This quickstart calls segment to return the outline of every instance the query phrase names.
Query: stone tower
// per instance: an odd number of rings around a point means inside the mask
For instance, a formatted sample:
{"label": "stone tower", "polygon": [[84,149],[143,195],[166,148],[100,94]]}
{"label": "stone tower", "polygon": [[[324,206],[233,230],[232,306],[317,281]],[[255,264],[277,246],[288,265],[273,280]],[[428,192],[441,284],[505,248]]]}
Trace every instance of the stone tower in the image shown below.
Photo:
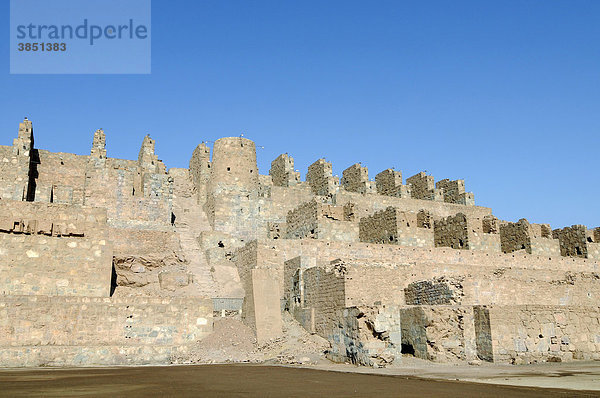
{"label": "stone tower", "polygon": [[206,200],[206,186],[209,181],[211,169],[210,148],[204,143],[200,143],[195,149],[190,160],[189,165],[190,176],[192,180],[193,185],[198,197],[198,202],[203,204]]}
{"label": "stone tower", "polygon": [[211,171],[211,175],[209,191],[216,193],[223,190],[246,191],[254,191],[258,189],[258,171],[256,157],[256,150],[255,143],[248,139],[240,137],[219,138],[214,144]]}
{"label": "stone tower", "polygon": [[32,178],[35,170],[31,171],[31,167],[34,142],[32,122],[26,118],[19,125],[17,138],[13,139],[13,145],[0,152],[0,199],[20,200],[33,200],[35,191],[35,182]]}
{"label": "stone tower", "polygon": [[215,141],[214,146],[207,192],[207,200],[205,206],[206,212],[210,222],[215,230],[228,233],[236,237],[249,239],[256,236],[256,219],[258,208],[258,190],[259,180],[256,156],[256,148],[254,142],[248,139],[240,137],[227,137]]}

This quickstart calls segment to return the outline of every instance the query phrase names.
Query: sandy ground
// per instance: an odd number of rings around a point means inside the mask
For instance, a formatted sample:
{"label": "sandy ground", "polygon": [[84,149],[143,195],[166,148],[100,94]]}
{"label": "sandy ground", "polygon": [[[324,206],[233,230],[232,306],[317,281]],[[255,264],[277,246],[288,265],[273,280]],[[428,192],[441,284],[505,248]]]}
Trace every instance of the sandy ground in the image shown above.
{"label": "sandy ground", "polygon": [[404,357],[401,364],[395,364],[386,368],[375,369],[351,365],[322,362],[310,367],[315,369],[344,372],[352,372],[368,374],[404,376],[440,380],[449,380],[504,385],[596,391],[596,396],[600,396],[600,362],[548,363],[516,366],[512,365],[505,365],[483,364],[479,366],[438,364],[428,362],[410,357]]}
{"label": "sandy ground", "polygon": [[403,376],[391,376],[327,371],[294,367],[247,365],[197,365],[153,367],[4,370],[0,372],[0,397],[199,397],[356,397],[500,397],[591,397],[599,395],[593,392],[496,385],[451,381],[432,380]]}

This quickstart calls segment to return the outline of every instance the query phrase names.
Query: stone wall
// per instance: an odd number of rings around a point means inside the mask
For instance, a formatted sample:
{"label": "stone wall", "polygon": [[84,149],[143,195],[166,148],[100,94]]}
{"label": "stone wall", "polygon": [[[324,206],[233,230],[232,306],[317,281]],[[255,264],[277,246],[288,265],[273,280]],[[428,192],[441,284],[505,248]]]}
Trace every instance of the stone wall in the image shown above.
{"label": "stone wall", "polygon": [[[490,223],[491,219],[487,216],[482,218],[478,218],[469,217],[463,213],[458,213],[454,216],[450,216],[443,219],[434,221],[435,243],[436,247],[449,247],[457,249],[492,252],[500,252],[500,246],[501,242],[500,237]],[[484,220],[486,224],[484,229]],[[489,231],[489,233],[484,232]]]}
{"label": "stone wall", "polygon": [[165,279],[162,287],[159,277],[161,273],[165,278],[167,274],[185,276],[192,273],[188,268],[188,261],[180,246],[179,239],[176,233],[172,231],[159,231],[132,229],[120,229],[110,228],[109,233],[109,239],[114,243],[113,262],[116,275],[116,290],[119,296],[128,295],[165,295],[186,293],[193,296],[199,296],[190,289],[185,289],[194,282],[192,275],[190,282],[187,277],[182,278],[178,286],[167,285]]}
{"label": "stone wall", "polygon": [[410,186],[412,198],[425,200],[444,201],[443,194],[442,190],[435,188],[434,177],[426,174],[425,172],[421,172],[411,177],[407,178],[406,183]]}
{"label": "stone wall", "polygon": [[112,245],[108,238],[106,227],[106,212],[100,209],[76,206],[0,200],[0,242],[0,291],[4,294],[35,295],[66,295],[108,297],[110,293],[112,262]]}
{"label": "stone wall", "polygon": [[314,195],[325,196],[332,195],[337,189],[340,181],[332,176],[332,166],[330,162],[325,161],[325,159],[319,159],[308,167],[308,171],[306,176],[306,180],[311,188]]}
{"label": "stone wall", "polygon": [[195,190],[197,192],[199,201],[202,202],[205,200],[207,184],[210,178],[211,167],[210,154],[210,148],[203,143],[197,146],[193,152],[189,164],[189,171],[192,178],[192,182]]}
{"label": "stone wall", "polygon": [[286,239],[316,238],[318,227],[320,205],[317,201],[313,200],[299,206],[298,208],[288,212],[286,220],[287,231],[286,232]]}
{"label": "stone wall", "polygon": [[301,282],[304,287],[304,301],[302,304],[302,308],[310,309],[312,318],[310,324],[314,325],[315,332],[326,338],[338,321],[338,317],[337,310],[341,309],[346,307],[346,301],[344,269],[340,267],[335,267],[329,271],[322,267],[313,267],[305,270],[302,275],[303,280]]}
{"label": "stone wall", "polygon": [[459,213],[454,216],[448,217],[442,220],[436,220],[434,223],[434,231],[435,247],[449,247],[455,249],[470,249],[469,240],[469,230],[468,221],[466,215],[462,213]]}
{"label": "stone wall", "polygon": [[465,192],[465,185],[464,180],[453,180],[446,179],[439,181],[435,184],[436,188],[441,190],[443,194],[444,201],[449,203],[453,203],[472,206],[474,203],[474,197],[473,193]]}
{"label": "stone wall", "polygon": [[345,189],[349,191],[363,194],[369,192],[373,192],[373,184],[369,181],[368,172],[368,168],[364,167],[357,163],[344,170],[341,181],[341,186]]}
{"label": "stone wall", "polygon": [[559,240],[552,237],[549,224],[531,224],[525,219],[521,219],[515,223],[505,222],[500,224],[500,229],[501,248],[504,253],[511,253],[516,251],[523,250],[528,253],[537,255],[556,256],[561,255],[560,251]]}
{"label": "stone wall", "polygon": [[294,159],[287,154],[282,154],[272,161],[270,171],[269,169],[269,174],[272,178],[273,186],[286,187],[297,185],[300,181],[300,173],[295,171],[294,166]]}
{"label": "stone wall", "polygon": [[371,263],[362,263],[350,260],[334,260],[330,265],[344,270],[345,280],[345,300],[346,307],[357,306],[375,306],[384,304],[389,306],[403,304],[403,289],[405,284],[405,280],[397,267],[392,266],[388,264],[375,262]]}
{"label": "stone wall", "polygon": [[325,239],[335,241],[356,241],[358,237],[358,224],[349,221],[354,218],[351,206],[334,206],[312,200],[287,213],[285,239],[301,239],[305,238],[314,239]]}
{"label": "stone wall", "polygon": [[465,267],[477,266],[492,272],[498,269],[560,270],[564,273],[566,268],[574,272],[598,272],[600,268],[597,260],[577,258],[569,258],[560,256],[550,257],[525,254],[504,254],[500,252],[489,252],[469,250],[459,250],[441,247],[433,248],[406,247],[393,245],[358,242],[339,242],[311,239],[279,239],[273,240],[253,242],[248,245],[256,245],[254,260],[273,270],[274,274],[281,275],[282,286],[281,290],[283,295],[283,265],[285,261],[298,256],[306,257],[315,264],[327,264],[338,258],[360,260],[383,260],[387,263],[400,265],[417,264],[429,264],[432,272],[438,272],[451,265],[459,265]]}
{"label": "stone wall", "polygon": [[31,121],[26,119],[19,124],[17,139],[13,139],[13,145],[0,147],[0,199],[19,200],[31,200],[36,186],[31,182],[34,176],[31,172],[31,164],[36,162],[36,151],[34,147],[33,127]]}
{"label": "stone wall", "polygon": [[402,174],[400,171],[396,171],[392,169],[387,169],[377,174],[375,178],[376,190],[378,194],[382,195],[406,198],[411,198],[411,193],[409,187],[402,184]]}
{"label": "stone wall", "polygon": [[588,254],[587,241],[587,228],[582,225],[573,225],[573,226],[560,229],[555,229],[553,232],[553,238],[559,240],[561,256],[577,257],[587,258]]}
{"label": "stone wall", "polygon": [[494,362],[519,364],[548,361],[569,361],[574,359],[591,360],[600,358],[600,309],[596,306],[553,306],[534,305],[530,306],[492,306],[488,308],[493,350]]}
{"label": "stone wall", "polygon": [[388,207],[394,207],[401,211],[417,213],[422,210],[429,211],[434,218],[441,218],[455,215],[460,212],[473,219],[484,217],[491,214],[491,208],[476,206],[468,206],[445,202],[401,197],[397,197],[375,194],[360,194],[341,190],[332,196],[332,203],[336,205],[343,205],[349,202],[354,203],[356,207],[356,213],[358,218],[367,217],[378,211],[386,209]]}
{"label": "stone wall", "polygon": [[425,216],[425,212],[413,213],[400,211],[394,207],[389,207],[384,210],[375,212],[372,216],[361,218],[359,224],[359,238],[361,242],[401,245],[402,246],[429,247],[433,247],[433,232],[430,228],[430,218]]}
{"label": "stone wall", "polygon": [[142,364],[169,364],[170,355],[183,350],[212,331],[212,301],[207,299],[189,298],[129,298],[125,299],[80,297],[2,296],[0,300],[0,362],[5,366],[64,366]]}
{"label": "stone wall", "polygon": [[438,277],[433,280],[421,281],[411,283],[404,289],[405,301],[407,305],[441,305],[460,304],[462,300],[462,285],[458,284],[453,284],[452,287],[444,277]]}

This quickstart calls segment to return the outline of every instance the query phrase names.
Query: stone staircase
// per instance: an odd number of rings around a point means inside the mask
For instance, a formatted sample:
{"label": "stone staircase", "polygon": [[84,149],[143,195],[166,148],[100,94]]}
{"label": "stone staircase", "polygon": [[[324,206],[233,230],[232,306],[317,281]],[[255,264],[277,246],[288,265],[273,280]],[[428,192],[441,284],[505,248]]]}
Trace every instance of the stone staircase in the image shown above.
{"label": "stone staircase", "polygon": [[186,169],[178,169],[177,173],[173,173],[174,180],[173,211],[175,215],[175,228],[180,240],[180,244],[183,252],[188,262],[188,269],[194,276],[194,282],[203,296],[214,298],[216,294],[216,285],[204,252],[199,243],[198,238],[201,232],[211,230],[208,219],[201,206],[197,202],[197,197],[193,191],[191,179]]}

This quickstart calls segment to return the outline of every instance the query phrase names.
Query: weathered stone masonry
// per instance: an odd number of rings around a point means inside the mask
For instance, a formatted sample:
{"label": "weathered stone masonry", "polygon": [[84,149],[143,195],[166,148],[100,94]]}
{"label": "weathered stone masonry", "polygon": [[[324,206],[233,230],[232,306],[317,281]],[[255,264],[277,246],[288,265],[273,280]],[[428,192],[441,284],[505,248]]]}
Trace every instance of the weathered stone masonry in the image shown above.
{"label": "weathered stone masonry", "polygon": [[344,170],[341,179],[333,176],[331,163],[322,158],[309,165],[304,182],[287,152],[273,160],[268,175],[258,174],[255,143],[243,137],[228,137],[190,149],[189,169],[168,169],[155,153],[155,141],[144,136],[137,160],[108,158],[105,131],[95,130],[89,155],[54,153],[35,148],[32,122],[24,119],[11,146],[0,146],[0,361],[10,366],[168,363],[171,356],[185,353],[192,343],[212,332],[213,299],[221,309],[240,314],[264,344],[282,334],[281,310],[288,311],[308,330],[330,340],[329,359],[382,367],[408,354],[439,362],[484,361],[518,363],[553,360],[600,359],[600,317],[597,303],[600,296],[600,230],[578,225],[552,230],[548,224],[531,224],[524,219],[514,223],[498,219],[489,208],[474,205],[474,195],[466,191],[464,179],[436,181],[423,171],[403,181],[402,172],[387,168],[370,180],[367,167],[357,162]]}

